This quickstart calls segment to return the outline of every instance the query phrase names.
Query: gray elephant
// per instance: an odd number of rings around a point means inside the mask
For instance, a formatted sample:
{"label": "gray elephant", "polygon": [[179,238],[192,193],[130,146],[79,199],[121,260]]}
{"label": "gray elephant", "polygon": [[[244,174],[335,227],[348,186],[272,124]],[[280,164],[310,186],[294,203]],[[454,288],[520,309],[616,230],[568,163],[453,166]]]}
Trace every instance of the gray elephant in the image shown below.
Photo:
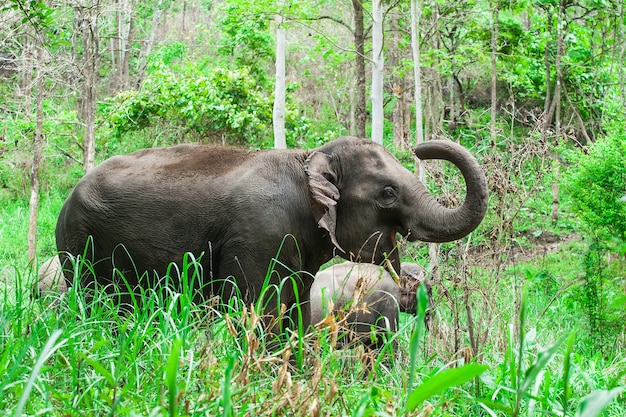
{"label": "gray elephant", "polygon": [[38,280],[36,284],[33,288],[33,295],[37,296],[54,295],[61,293],[66,292],[68,288],[65,281],[61,264],[58,256],[54,256],[46,260],[41,266],[38,271]]}
{"label": "gray elephant", "polygon": [[371,348],[380,348],[384,342],[383,333],[396,333],[398,327],[399,311],[415,314],[417,310],[416,292],[420,284],[424,282],[430,298],[431,284],[425,278],[425,270],[419,264],[402,262],[400,272],[400,282],[396,282],[390,273],[382,267],[372,264],[346,262],[332,266],[317,273],[310,291],[311,323],[318,324],[331,315],[335,316],[335,322],[339,322],[346,331],[341,341],[342,345],[359,342]]}
{"label": "gray elephant", "polygon": [[[387,258],[397,271],[400,266],[396,238],[398,233],[412,241],[443,242],[459,239],[473,231],[484,218],[488,202],[486,179],[476,159],[460,145],[449,141],[430,141],[417,146],[415,153],[420,159],[445,159],[456,165],[464,176],[467,189],[465,201],[460,207],[450,209],[439,204],[413,173],[406,169],[387,149],[370,141],[352,137],[343,137],[311,150],[281,150],[253,151],[207,145],[186,145],[148,149],[108,159],[87,173],[78,183],[62,207],[56,227],[56,241],[62,264],[70,256],[79,256],[91,263],[80,278],[83,287],[102,286],[123,304],[131,303],[131,293],[147,287],[159,288],[169,270],[169,284],[180,285],[176,270],[183,276],[183,257],[190,252],[198,261],[200,271],[188,285],[196,289],[199,296],[219,296],[226,303],[237,294],[246,303],[263,303],[270,314],[279,308],[276,295],[285,306],[301,305],[302,324],[308,327],[310,316],[307,298],[314,275],[322,265],[335,255],[368,263],[381,263]],[[268,284],[276,293],[259,298]],[[66,271],[67,284],[73,277]]]}

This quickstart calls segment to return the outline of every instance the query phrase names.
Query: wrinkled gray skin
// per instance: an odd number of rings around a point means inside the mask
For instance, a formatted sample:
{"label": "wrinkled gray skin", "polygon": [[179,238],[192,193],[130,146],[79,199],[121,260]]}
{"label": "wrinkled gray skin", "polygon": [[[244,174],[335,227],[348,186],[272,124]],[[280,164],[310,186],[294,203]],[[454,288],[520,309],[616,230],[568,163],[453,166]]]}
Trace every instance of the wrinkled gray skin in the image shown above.
{"label": "wrinkled gray skin", "polygon": [[[415,149],[416,156],[425,159],[447,159],[459,167],[467,182],[467,196],[462,206],[452,209],[444,208],[431,196],[413,173],[408,170],[385,148],[367,140],[345,136],[313,150],[284,150],[252,151],[204,145],[185,145],[148,149],[108,159],[93,169],[81,179],[64,204],[56,228],[56,241],[62,264],[70,253],[74,257],[86,253],[96,275],[86,272],[81,278],[82,286],[92,287],[96,282],[118,297],[119,303],[130,303],[130,297],[122,290],[163,286],[156,278],[164,276],[171,262],[181,269],[183,255],[189,251],[199,260],[204,273],[204,283],[199,293],[205,296],[220,295],[225,303],[237,293],[248,303],[257,301],[271,260],[277,257],[279,261],[269,279],[272,285],[293,273],[300,301],[307,301],[306,295],[320,266],[336,255],[369,263],[382,263],[386,253],[397,271],[400,265],[396,247],[396,234],[400,233],[411,241],[445,242],[461,238],[474,230],[484,217],[488,201],[486,181],[478,162],[462,146],[449,141],[428,141]],[[297,301],[293,284],[281,286],[280,301],[289,307]],[[309,321],[308,303],[302,303],[305,327]],[[125,275],[126,285],[120,278],[114,267]],[[121,292],[110,283],[123,285]],[[178,285],[176,274],[172,273],[174,285]]]}
{"label": "wrinkled gray skin", "polygon": [[382,335],[388,332],[396,332],[398,328],[399,311],[415,314],[417,310],[416,292],[420,284],[424,282],[430,297],[431,285],[425,278],[425,271],[420,265],[412,263],[402,263],[400,273],[401,287],[383,267],[372,264],[345,262],[330,267],[317,273],[310,291],[311,323],[316,325],[329,315],[335,315],[336,320],[341,320],[341,311],[345,316],[345,323],[342,327],[347,330],[345,337],[347,343],[358,341],[371,348],[380,348],[384,342]]}
{"label": "wrinkled gray skin", "polygon": [[38,280],[37,284],[33,289],[34,295],[38,296],[53,295],[59,294],[67,291],[67,286],[64,278],[61,264],[58,256],[54,256],[54,257],[47,259],[41,266],[38,271]]}

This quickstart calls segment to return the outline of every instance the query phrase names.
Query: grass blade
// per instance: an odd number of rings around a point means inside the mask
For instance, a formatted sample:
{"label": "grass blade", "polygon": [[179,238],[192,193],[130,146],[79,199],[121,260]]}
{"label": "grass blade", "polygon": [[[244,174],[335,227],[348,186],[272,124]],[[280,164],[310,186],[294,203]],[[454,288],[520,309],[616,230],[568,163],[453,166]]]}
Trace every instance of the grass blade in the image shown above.
{"label": "grass blade", "polygon": [[595,417],[599,415],[605,407],[624,391],[625,387],[620,387],[610,390],[597,390],[590,393],[581,400],[575,417]]}
{"label": "grass blade", "polygon": [[230,387],[233,372],[235,364],[235,360],[236,356],[233,354],[228,358],[228,363],[225,370],[224,381],[222,387],[221,404],[223,408],[222,413],[222,417],[229,417],[234,415]]}
{"label": "grass blade", "polygon": [[408,392],[411,392],[413,388],[414,380],[416,370],[417,352],[418,354],[419,343],[424,332],[425,324],[424,324],[426,309],[428,305],[428,294],[425,286],[423,283],[419,285],[417,293],[417,315],[415,323],[416,323],[415,329],[411,336],[409,348],[410,362],[408,386]]}
{"label": "grass blade", "polygon": [[473,364],[468,364],[462,367],[447,369],[440,372],[416,388],[409,396],[406,407],[408,412],[412,411],[429,398],[444,391],[449,388],[460,385],[482,374],[489,367],[485,365]]}
{"label": "grass blade", "polygon": [[111,373],[99,362],[85,355],[80,355],[83,357],[84,361],[88,363],[97,373],[104,377],[107,382],[112,389],[114,388],[116,384],[115,379]]}
{"label": "grass blade", "polygon": [[40,373],[45,361],[58,349],[64,344],[64,341],[56,345],[54,345],[62,333],[62,330],[56,329],[52,334],[44,346],[41,353],[38,358],[28,381],[15,411],[14,415],[21,416],[24,408],[32,390],[35,382]]}
{"label": "grass blade", "polygon": [[177,417],[177,389],[176,380],[179,363],[180,352],[182,343],[181,339],[178,338],[173,341],[172,348],[168,361],[166,369],[166,383],[168,387],[169,405],[169,415],[172,417]]}
{"label": "grass blade", "polygon": [[564,357],[563,370],[563,397],[562,402],[563,414],[567,416],[568,402],[569,383],[570,365],[571,355],[573,351],[574,345],[576,338],[575,332],[572,332],[568,338],[566,350]]}
{"label": "grass blade", "polygon": [[520,385],[518,392],[520,398],[526,395],[528,390],[535,380],[539,378],[540,374],[557,352],[560,346],[565,339],[565,337],[563,337],[546,349],[538,353],[535,363],[526,371],[524,379]]}

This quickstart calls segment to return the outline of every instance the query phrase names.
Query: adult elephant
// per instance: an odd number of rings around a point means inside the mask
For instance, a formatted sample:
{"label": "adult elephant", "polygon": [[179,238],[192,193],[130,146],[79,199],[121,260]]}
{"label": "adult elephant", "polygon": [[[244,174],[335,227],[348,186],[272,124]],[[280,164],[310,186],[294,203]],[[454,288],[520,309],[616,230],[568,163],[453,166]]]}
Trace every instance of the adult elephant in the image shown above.
{"label": "adult elephant", "polygon": [[[427,191],[420,181],[383,147],[365,139],[343,137],[313,150],[283,150],[253,151],[205,145],[185,145],[148,149],[108,159],[90,171],[79,181],[62,208],[56,228],[56,240],[62,264],[68,256],[84,256],[93,264],[80,279],[83,286],[103,285],[123,303],[130,303],[132,297],[119,289],[129,288],[134,291],[161,285],[156,277],[164,276],[173,263],[180,269],[184,253],[194,253],[204,272],[204,285],[200,292],[207,296],[218,294],[226,301],[237,294],[247,303],[257,301],[263,287],[269,284],[279,285],[283,277],[290,276],[294,279],[280,288],[280,302],[289,306],[302,301],[304,326],[309,322],[307,295],[318,268],[335,255],[362,262],[381,263],[388,257],[396,271],[401,266],[395,244],[398,232],[412,241],[444,242],[459,239],[474,230],[484,217],[488,201],[486,179],[476,159],[461,146],[449,141],[429,141],[417,147],[414,152],[421,159],[444,159],[452,162],[460,169],[466,181],[467,193],[464,203],[459,208],[449,209],[439,204]],[[68,286],[73,277],[66,271]],[[178,278],[172,275],[171,282],[176,285]]]}

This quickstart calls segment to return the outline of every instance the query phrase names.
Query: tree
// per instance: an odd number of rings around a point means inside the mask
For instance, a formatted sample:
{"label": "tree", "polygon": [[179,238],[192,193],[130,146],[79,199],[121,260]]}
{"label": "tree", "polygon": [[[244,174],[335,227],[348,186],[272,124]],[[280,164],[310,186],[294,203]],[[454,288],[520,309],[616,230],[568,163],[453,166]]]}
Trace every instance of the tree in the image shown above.
{"label": "tree", "polygon": [[45,79],[42,67],[44,63],[44,49],[37,44],[35,58],[35,75],[34,80],[36,92],[36,125],[33,144],[33,155],[30,174],[30,184],[29,217],[28,246],[28,257],[29,261],[33,261],[36,257],[37,237],[37,221],[38,217],[40,181],[39,174],[39,168],[41,163],[43,148],[43,127],[44,115],[43,110],[44,88]]}
{"label": "tree", "polygon": [[384,117],[383,110],[383,76],[384,66],[383,43],[383,11],[382,0],[373,0],[372,5],[372,16],[373,20],[372,35],[373,42],[372,53],[372,80],[371,89],[372,111],[372,140],[376,143],[382,144],[383,140]]}
{"label": "tree", "polygon": [[[100,0],[82,0],[74,5],[75,19],[75,26],[82,39],[82,54],[79,71],[81,78],[81,96],[79,102],[79,116],[84,127],[83,146],[83,157],[85,174],[95,165],[95,125],[97,92],[98,72],[100,57],[100,40],[98,20],[100,16]],[[73,47],[78,50],[77,45]]]}
{"label": "tree", "polygon": [[113,92],[124,89],[128,87],[129,80],[131,47],[135,32],[135,7],[134,0],[115,0],[116,9],[114,12],[115,19],[114,23],[116,30],[115,36],[111,40],[111,61],[114,71],[110,78]]}
{"label": "tree", "polygon": [[405,61],[403,58],[403,34],[400,23],[400,8],[397,6],[390,11],[392,31],[393,31],[392,41],[387,48],[389,59],[389,64],[391,75],[391,90],[395,99],[395,104],[393,108],[393,137],[394,146],[398,149],[407,149],[410,147],[411,123],[411,111],[410,90],[408,81],[404,71]]}
{"label": "tree", "polygon": [[498,25],[499,7],[498,0],[490,1],[492,10],[491,19],[491,123],[490,130],[492,143],[495,144],[497,132],[496,126],[497,118],[497,61],[498,39]]}
{"label": "tree", "polygon": [[284,19],[281,8],[284,7],[285,0],[278,0],[277,3],[279,10],[276,19],[277,26],[276,31],[276,61],[275,65],[276,69],[273,113],[274,147],[277,149],[284,149],[287,147],[285,129],[285,74],[286,48],[286,31],[284,25]]}
{"label": "tree", "polygon": [[354,42],[356,54],[355,59],[355,80],[356,102],[355,108],[356,134],[359,137],[366,137],[366,124],[367,118],[366,95],[366,82],[365,59],[365,45],[364,13],[362,0],[352,0],[354,19]]}
{"label": "tree", "polygon": [[[414,101],[416,117],[415,140],[416,144],[421,144],[424,140],[422,107],[421,74],[420,47],[420,21],[421,9],[419,0],[411,0],[411,42],[413,57],[414,87]],[[423,169],[420,164],[419,169],[419,176],[423,181],[424,175]]]}

